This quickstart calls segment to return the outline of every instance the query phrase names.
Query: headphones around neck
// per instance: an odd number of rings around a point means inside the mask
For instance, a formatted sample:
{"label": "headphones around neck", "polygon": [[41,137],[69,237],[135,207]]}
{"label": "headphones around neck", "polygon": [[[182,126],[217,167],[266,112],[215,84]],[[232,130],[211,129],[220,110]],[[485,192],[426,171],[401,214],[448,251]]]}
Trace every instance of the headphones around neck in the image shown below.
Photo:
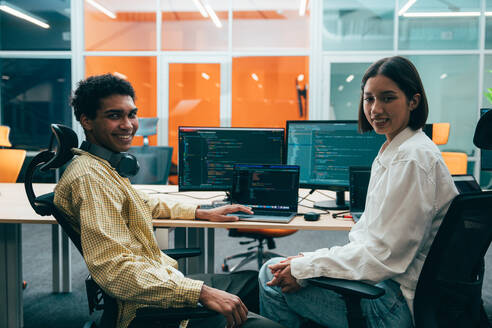
{"label": "headphones around neck", "polygon": [[124,152],[116,153],[105,148],[91,143],[87,141],[83,141],[79,148],[90,153],[96,156],[108,161],[113,168],[117,171],[120,176],[125,177],[130,177],[135,176],[138,172],[140,167],[136,157],[134,155]]}

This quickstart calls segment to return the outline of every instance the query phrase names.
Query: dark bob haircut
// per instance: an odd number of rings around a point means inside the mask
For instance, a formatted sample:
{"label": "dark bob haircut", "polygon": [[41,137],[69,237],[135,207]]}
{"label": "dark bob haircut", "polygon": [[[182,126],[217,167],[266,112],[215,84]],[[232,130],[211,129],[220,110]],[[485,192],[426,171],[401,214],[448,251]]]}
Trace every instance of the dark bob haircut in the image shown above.
{"label": "dark bob haircut", "polygon": [[417,107],[411,112],[408,126],[415,130],[421,128],[425,125],[428,115],[428,103],[422,82],[417,70],[413,64],[407,58],[397,56],[382,59],[372,64],[367,70],[362,78],[361,87],[361,93],[358,116],[359,128],[359,132],[366,132],[374,129],[366,118],[364,112],[363,104],[364,98],[363,94],[366,83],[369,79],[378,75],[382,75],[392,80],[405,95],[409,102],[415,94],[420,94],[421,98]]}
{"label": "dark bob haircut", "polygon": [[106,74],[102,75],[92,76],[79,82],[77,87],[71,100],[71,104],[74,109],[74,113],[78,122],[82,114],[84,114],[90,119],[95,119],[97,112],[100,108],[101,100],[113,95],[120,95],[129,96],[135,101],[135,91],[129,82],[112,74]]}

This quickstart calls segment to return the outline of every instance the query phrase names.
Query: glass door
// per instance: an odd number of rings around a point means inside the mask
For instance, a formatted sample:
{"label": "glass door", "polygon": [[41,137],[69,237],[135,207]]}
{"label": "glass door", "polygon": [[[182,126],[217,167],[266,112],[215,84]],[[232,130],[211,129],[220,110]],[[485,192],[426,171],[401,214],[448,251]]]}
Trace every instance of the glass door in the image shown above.
{"label": "glass door", "polygon": [[210,57],[183,58],[172,58],[166,57],[162,73],[164,90],[162,118],[159,126],[163,132],[160,136],[161,144],[174,147],[172,164],[177,164],[178,154],[178,126],[209,126],[214,127],[230,125],[230,110],[228,104],[227,70],[228,66],[224,58]]}

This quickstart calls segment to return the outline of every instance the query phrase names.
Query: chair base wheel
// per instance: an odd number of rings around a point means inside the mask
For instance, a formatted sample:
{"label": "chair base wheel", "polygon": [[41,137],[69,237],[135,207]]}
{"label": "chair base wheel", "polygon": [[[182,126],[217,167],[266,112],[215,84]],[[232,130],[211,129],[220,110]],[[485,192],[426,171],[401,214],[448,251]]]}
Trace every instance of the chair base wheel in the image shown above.
{"label": "chair base wheel", "polygon": [[229,266],[226,264],[222,264],[221,269],[222,267],[222,272],[229,272]]}

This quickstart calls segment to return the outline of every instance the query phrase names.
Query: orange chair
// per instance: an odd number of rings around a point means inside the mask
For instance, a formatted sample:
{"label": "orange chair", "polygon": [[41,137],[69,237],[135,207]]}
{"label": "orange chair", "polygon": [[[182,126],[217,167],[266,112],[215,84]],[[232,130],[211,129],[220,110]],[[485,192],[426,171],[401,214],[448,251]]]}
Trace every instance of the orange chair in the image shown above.
{"label": "orange chair", "polygon": [[456,152],[441,152],[443,158],[445,163],[447,166],[451,174],[454,175],[467,174],[467,161],[468,161],[466,153]]}
{"label": "orange chair", "polygon": [[9,183],[15,183],[22,167],[22,165],[26,156],[26,151],[19,149],[0,149],[0,182]]}
{"label": "orange chair", "polygon": [[12,147],[12,145],[9,140],[9,136],[10,128],[7,126],[0,126],[0,146],[5,147]]}
{"label": "orange chair", "polygon": [[[276,248],[274,238],[283,237],[290,235],[296,232],[298,230],[288,229],[229,229],[229,237],[244,237],[253,239],[248,241],[240,241],[241,245],[249,244],[257,241],[259,244],[248,247],[248,251],[226,257],[222,265],[222,271],[227,272],[233,272],[250,262],[256,260],[258,267],[259,270],[265,261],[275,257],[284,257],[284,256],[264,249],[264,243],[266,242],[268,250]],[[238,258],[243,258],[239,263],[230,268],[229,267],[228,261]]]}
{"label": "orange chair", "polygon": [[[444,161],[452,175],[465,174],[467,173],[467,154],[462,152],[453,152],[443,151],[441,153],[443,157]],[[450,123],[432,123],[432,139],[436,145],[445,145],[448,141],[450,130]]]}

